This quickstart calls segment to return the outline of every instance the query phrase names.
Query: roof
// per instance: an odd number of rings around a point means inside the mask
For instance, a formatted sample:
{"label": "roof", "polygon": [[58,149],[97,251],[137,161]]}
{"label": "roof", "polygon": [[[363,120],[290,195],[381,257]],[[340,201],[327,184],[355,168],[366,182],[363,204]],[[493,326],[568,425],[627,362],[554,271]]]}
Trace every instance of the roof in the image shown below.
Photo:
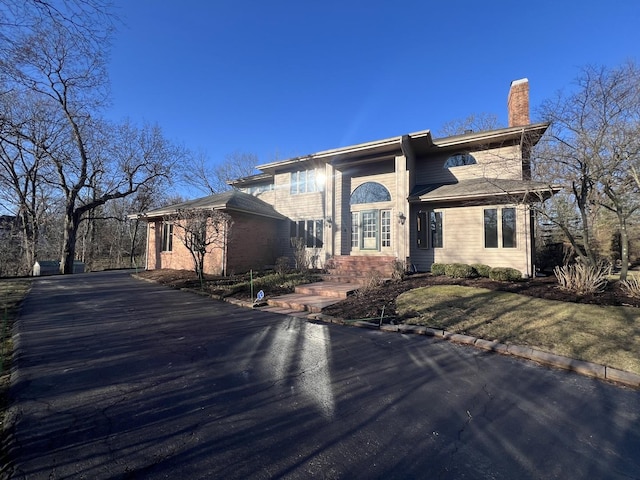
{"label": "roof", "polygon": [[171,205],[150,211],[132,215],[135,218],[156,218],[174,214],[179,210],[190,209],[202,209],[223,210],[229,212],[240,212],[277,219],[286,219],[286,217],[277,212],[271,205],[252,195],[234,189],[229,191]]}
{"label": "roof", "polygon": [[548,122],[477,132],[471,132],[460,135],[438,138],[433,138],[430,129],[379,140],[347,146],[283,160],[263,164],[255,167],[263,173],[233,180],[228,183],[238,186],[271,179],[274,172],[294,168],[299,164],[320,163],[329,163],[338,164],[344,162],[351,164],[359,159],[369,159],[402,154],[429,155],[438,151],[447,150],[454,151],[462,149],[471,149],[489,146],[522,143],[526,143],[532,146],[536,144],[549,126]]}
{"label": "roof", "polygon": [[409,196],[409,201],[428,201],[433,202],[475,200],[498,196],[516,195],[526,197],[534,194],[539,198],[545,199],[559,191],[562,187],[528,180],[500,179],[479,178],[479,179],[462,180],[456,183],[446,183],[416,185]]}

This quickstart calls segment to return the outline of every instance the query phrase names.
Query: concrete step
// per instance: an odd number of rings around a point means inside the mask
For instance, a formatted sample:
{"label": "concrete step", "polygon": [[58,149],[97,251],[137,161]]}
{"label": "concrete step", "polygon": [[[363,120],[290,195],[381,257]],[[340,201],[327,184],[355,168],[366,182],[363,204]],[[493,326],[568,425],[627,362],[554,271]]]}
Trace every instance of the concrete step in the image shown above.
{"label": "concrete step", "polygon": [[295,293],[316,296],[341,298],[345,298],[359,287],[353,284],[346,284],[337,280],[328,274],[326,281],[311,283],[310,284],[298,285],[295,289]]}
{"label": "concrete step", "polygon": [[310,295],[297,293],[293,293],[272,298],[267,300],[268,305],[298,311],[304,311],[312,313],[320,313],[324,307],[337,303],[343,299],[342,297],[330,297],[318,295]]}

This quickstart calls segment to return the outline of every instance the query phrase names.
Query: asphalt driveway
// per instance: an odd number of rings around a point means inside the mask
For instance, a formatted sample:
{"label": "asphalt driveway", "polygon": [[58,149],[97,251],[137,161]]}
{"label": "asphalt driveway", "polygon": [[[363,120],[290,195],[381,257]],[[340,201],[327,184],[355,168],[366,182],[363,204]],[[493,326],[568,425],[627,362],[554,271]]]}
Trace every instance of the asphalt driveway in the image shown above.
{"label": "asphalt driveway", "polygon": [[246,309],[131,278],[125,271],[36,279],[15,328],[16,358],[12,380],[13,403],[8,420],[11,462],[4,474],[15,479],[208,478],[294,478],[438,478],[546,479],[603,478],[640,479],[640,391],[423,336],[392,334],[336,325],[316,324],[291,317]]}

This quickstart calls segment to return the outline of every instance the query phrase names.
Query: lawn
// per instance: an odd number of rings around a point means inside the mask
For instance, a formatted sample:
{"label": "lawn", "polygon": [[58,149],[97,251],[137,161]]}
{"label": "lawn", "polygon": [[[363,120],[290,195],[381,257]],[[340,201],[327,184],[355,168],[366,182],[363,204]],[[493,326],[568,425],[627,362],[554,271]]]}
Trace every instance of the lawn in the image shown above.
{"label": "lawn", "polygon": [[605,306],[557,301],[486,289],[456,285],[436,285],[409,290],[396,298],[396,309],[403,323],[440,328],[456,333],[461,333],[484,339],[529,346],[555,354],[605,365],[635,373],[640,374],[640,309],[622,306]]}
{"label": "lawn", "polygon": [[1,317],[0,330],[0,432],[4,424],[4,415],[8,400],[7,394],[9,385],[11,360],[13,348],[12,339],[12,325],[17,315],[18,307],[20,303],[28,293],[30,286],[30,282],[25,280],[2,280],[0,283],[0,313]]}

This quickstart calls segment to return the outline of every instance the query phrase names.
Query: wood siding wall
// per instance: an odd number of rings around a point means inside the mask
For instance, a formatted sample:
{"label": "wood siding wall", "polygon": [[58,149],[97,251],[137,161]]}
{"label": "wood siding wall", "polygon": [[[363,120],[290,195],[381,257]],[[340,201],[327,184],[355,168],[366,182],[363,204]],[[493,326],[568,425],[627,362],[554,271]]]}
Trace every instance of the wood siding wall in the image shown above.
{"label": "wood siding wall", "polygon": [[489,150],[469,151],[477,161],[476,165],[461,166],[448,169],[443,168],[446,160],[453,152],[449,152],[426,159],[421,157],[415,161],[415,181],[417,185],[444,183],[454,183],[458,181],[479,178],[522,179],[522,164],[520,146],[509,146]]}
{"label": "wood siding wall", "polygon": [[[428,205],[413,205],[411,211],[411,229],[410,233],[411,251],[411,262],[420,271],[429,271],[432,263],[461,263],[470,264],[477,263],[484,264],[494,267],[509,267],[519,269],[523,275],[529,276],[533,275],[532,252],[529,209],[525,206],[506,205],[468,206],[433,209],[443,213],[443,248],[435,248],[421,249],[417,247],[417,231],[416,218],[419,211],[429,209]],[[516,248],[484,248],[484,209],[491,208],[501,208],[516,207]]]}

